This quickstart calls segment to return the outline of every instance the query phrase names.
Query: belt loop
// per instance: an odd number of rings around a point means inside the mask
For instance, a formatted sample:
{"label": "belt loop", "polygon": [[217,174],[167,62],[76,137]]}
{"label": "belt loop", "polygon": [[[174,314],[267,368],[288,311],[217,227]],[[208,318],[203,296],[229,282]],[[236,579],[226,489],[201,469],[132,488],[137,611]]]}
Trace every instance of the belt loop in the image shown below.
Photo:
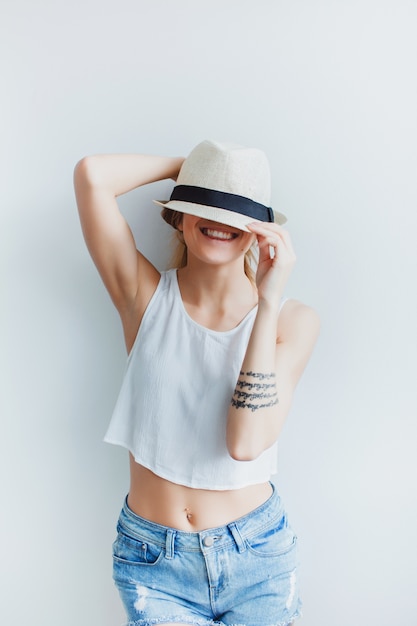
{"label": "belt loop", "polygon": [[174,549],[175,537],[176,533],[175,530],[169,529],[167,530],[166,539],[166,553],[165,557],[168,559],[173,559],[174,555]]}
{"label": "belt loop", "polygon": [[246,549],[246,545],[244,540],[241,535],[238,527],[235,522],[233,522],[228,525],[228,527],[234,539],[238,549],[239,553],[243,553]]}

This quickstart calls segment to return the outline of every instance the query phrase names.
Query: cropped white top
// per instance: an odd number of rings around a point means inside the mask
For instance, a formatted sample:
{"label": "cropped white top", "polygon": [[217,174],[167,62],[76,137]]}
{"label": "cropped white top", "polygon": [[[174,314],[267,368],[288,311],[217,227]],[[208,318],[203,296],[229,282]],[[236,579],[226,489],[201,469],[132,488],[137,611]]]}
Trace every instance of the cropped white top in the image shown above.
{"label": "cropped white top", "polygon": [[136,461],[158,475],[172,482],[194,488],[214,490],[235,489],[268,481],[276,469],[277,460],[276,443],[253,461],[237,461],[231,458],[226,447],[226,417],[246,350],[256,314],[256,307],[250,311],[237,327],[225,332],[211,330],[197,323],[188,315],[183,304],[175,269],[162,273],[160,281],[143,317],[135,342],[128,357],[124,379],[104,441],[125,447],[132,453]]}

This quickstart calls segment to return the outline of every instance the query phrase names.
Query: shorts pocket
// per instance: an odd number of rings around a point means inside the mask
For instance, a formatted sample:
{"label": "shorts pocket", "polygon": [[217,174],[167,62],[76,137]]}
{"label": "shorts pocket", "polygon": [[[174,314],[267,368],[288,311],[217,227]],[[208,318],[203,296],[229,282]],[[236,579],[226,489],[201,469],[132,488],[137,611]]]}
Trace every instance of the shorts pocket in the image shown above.
{"label": "shorts pocket", "polygon": [[265,529],[258,534],[252,537],[246,539],[246,543],[248,550],[257,556],[262,557],[275,557],[286,554],[296,547],[297,538],[287,521],[285,514],[277,523]]}
{"label": "shorts pocket", "polygon": [[147,566],[155,566],[163,555],[163,548],[145,540],[141,540],[130,536],[126,530],[119,526],[117,537],[113,544],[113,557],[114,561],[128,565]]}

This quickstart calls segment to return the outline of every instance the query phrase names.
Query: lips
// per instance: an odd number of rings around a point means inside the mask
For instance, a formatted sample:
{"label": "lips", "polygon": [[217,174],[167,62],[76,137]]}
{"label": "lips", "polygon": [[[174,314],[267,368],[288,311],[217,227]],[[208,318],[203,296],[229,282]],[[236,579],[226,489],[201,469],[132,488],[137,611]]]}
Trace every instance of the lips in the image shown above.
{"label": "lips", "polygon": [[225,241],[229,241],[234,239],[239,236],[237,233],[209,228],[200,228],[201,232],[206,236],[210,238]]}

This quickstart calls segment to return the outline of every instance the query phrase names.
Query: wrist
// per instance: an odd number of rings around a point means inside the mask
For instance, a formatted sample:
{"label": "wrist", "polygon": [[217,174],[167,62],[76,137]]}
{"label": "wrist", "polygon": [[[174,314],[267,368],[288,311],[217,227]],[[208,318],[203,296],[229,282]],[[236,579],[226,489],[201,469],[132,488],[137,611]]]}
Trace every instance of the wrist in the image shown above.
{"label": "wrist", "polygon": [[281,295],[279,294],[272,299],[261,296],[258,299],[258,313],[266,317],[270,317],[276,320],[280,310],[281,299]]}

